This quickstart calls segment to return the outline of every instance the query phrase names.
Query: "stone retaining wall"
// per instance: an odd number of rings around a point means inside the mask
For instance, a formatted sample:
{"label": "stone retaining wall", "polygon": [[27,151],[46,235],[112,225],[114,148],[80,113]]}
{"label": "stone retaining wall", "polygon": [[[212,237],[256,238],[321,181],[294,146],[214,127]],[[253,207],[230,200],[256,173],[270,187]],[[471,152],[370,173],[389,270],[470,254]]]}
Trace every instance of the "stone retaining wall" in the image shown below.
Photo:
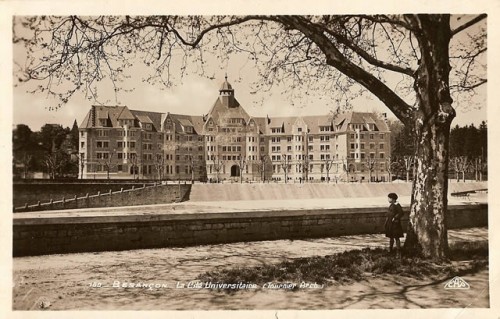
{"label": "stone retaining wall", "polygon": [[[14,219],[14,256],[20,256],[98,251],[125,250],[209,244],[265,240],[310,238],[377,233],[383,232],[386,207],[374,208],[326,209],[286,211],[245,212],[205,214],[200,213],[184,214],[109,216]],[[487,204],[449,206],[447,221],[449,228],[479,227],[488,225]],[[402,220],[405,226],[407,220]]]}
{"label": "stone retaining wall", "polygon": [[161,204],[189,200],[191,184],[181,184],[171,185],[155,185],[138,187],[132,186],[133,188],[114,191],[110,188],[109,192],[97,192],[97,194],[88,195],[81,197],[65,198],[61,200],[30,205],[22,207],[18,207],[13,210],[17,212],[35,211],[52,210],[88,208],[107,207],[132,206],[154,204]]}

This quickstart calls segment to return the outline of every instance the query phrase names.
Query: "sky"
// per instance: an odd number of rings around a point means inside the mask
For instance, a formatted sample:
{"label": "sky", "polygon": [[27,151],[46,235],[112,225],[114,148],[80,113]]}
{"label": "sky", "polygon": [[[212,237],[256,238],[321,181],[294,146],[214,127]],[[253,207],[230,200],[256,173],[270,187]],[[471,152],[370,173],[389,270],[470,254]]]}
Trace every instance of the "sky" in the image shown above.
{"label": "sky", "polygon": [[[148,111],[176,113],[194,115],[200,115],[208,113],[219,93],[219,89],[224,80],[225,74],[221,74],[214,80],[193,76],[189,77],[174,87],[163,90],[159,87],[143,85],[137,88],[131,93],[124,93],[119,102],[111,104],[127,105],[130,109]],[[20,124],[26,124],[33,130],[38,130],[46,123],[54,123],[72,127],[75,118],[79,126],[93,103],[81,96],[77,96],[57,110],[48,110],[49,106],[54,105],[55,101],[43,95],[36,95],[26,92],[23,85],[14,89],[14,116],[13,125]],[[270,96],[263,93],[265,100],[249,93],[248,84],[243,81],[233,81],[229,72],[227,78],[235,90],[235,97],[251,116],[261,116],[314,115],[327,114],[337,108],[322,101],[314,101],[304,106],[291,105],[289,100],[278,92]],[[473,123],[477,126],[482,121],[488,120],[486,106],[480,109],[457,110],[457,116],[453,123],[461,126]],[[355,111],[374,111],[391,113],[376,97],[362,97],[352,103]]]}
{"label": "sky", "polygon": [[[226,75],[235,90],[235,96],[248,113],[254,116],[326,115],[340,107],[327,95],[302,95],[299,101],[291,99],[283,86],[275,86],[268,92],[256,92],[251,88],[259,79],[254,66],[242,55],[232,55],[228,61],[222,62],[215,59],[207,59],[210,64],[210,78],[201,76],[194,72],[190,72],[183,78],[177,78],[172,87],[166,88],[159,85],[144,83],[141,79],[147,76],[149,70],[138,63],[128,71],[133,77],[121,85],[127,88],[133,88],[133,92],[121,92],[115,97],[108,82],[103,82],[99,88],[103,102],[107,105],[125,105],[134,110],[138,110],[198,115],[207,114],[219,94],[218,90]],[[28,93],[39,83],[33,82],[18,83],[14,80],[13,97],[13,127],[18,124],[25,124],[35,131],[46,123],[57,124],[71,127],[76,119],[79,126],[92,104],[98,104],[79,93],[75,94],[68,103],[56,110],[51,109],[58,102],[42,93]],[[457,111],[457,116],[452,124],[461,126],[473,124],[477,126],[483,121],[487,121],[486,85],[478,90],[478,95],[474,97],[470,108],[467,102],[458,101],[454,105]],[[387,113],[392,118],[392,112],[371,93],[367,92],[349,101],[354,111]],[[14,46],[14,72],[17,65],[24,65],[24,52],[22,47]]]}

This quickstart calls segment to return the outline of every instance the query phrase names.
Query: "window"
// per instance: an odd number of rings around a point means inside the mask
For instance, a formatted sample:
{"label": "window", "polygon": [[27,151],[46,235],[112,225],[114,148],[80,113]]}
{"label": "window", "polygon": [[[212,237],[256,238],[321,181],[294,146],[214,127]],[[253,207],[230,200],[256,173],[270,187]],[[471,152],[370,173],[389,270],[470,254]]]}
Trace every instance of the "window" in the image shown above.
{"label": "window", "polygon": [[382,143],[380,143],[379,147],[380,149],[384,149],[384,144]]}
{"label": "window", "polygon": [[124,142],[122,141],[117,141],[117,147],[119,148],[123,148],[124,146]]}
{"label": "window", "polygon": [[96,146],[98,148],[108,148],[109,146],[109,142],[107,141],[97,141]]}
{"label": "window", "polygon": [[374,139],[374,134],[370,134],[369,137],[370,139]]}
{"label": "window", "polygon": [[366,146],[362,143],[361,145],[361,149],[364,149],[365,147]]}
{"label": "window", "polygon": [[81,148],[84,148],[84,144],[85,144],[82,140],[81,144]]}
{"label": "window", "polygon": [[384,159],[384,153],[380,153],[380,159]]}
{"label": "window", "polygon": [[297,130],[299,131],[297,132],[302,132],[302,128],[299,127]]}
{"label": "window", "polygon": [[379,139],[384,139],[384,134],[382,133],[380,133],[379,137],[381,138]]}
{"label": "window", "polygon": [[364,159],[365,157],[365,153],[361,153],[361,159]]}
{"label": "window", "polygon": [[109,136],[109,131],[107,130],[98,130],[97,132],[99,137],[102,137]]}
{"label": "window", "polygon": [[123,153],[119,152],[118,154],[117,152],[117,157],[118,159],[122,159],[123,157]]}
{"label": "window", "polygon": [[108,159],[109,157],[109,153],[105,152],[97,152],[96,155],[97,159]]}
{"label": "window", "polygon": [[350,146],[351,149],[354,149],[355,148],[355,144],[353,143],[351,143]]}
{"label": "window", "polygon": [[101,127],[102,125],[103,127],[107,126],[107,119],[99,119],[99,123]]}

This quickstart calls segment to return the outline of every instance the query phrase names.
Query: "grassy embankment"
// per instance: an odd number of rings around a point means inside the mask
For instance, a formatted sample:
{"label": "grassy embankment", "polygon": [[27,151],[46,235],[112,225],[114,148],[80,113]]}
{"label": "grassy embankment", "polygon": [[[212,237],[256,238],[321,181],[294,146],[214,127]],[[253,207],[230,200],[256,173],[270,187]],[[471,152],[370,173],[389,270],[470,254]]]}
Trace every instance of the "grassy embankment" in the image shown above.
{"label": "grassy embankment", "polygon": [[488,266],[488,242],[477,242],[471,243],[463,242],[450,246],[450,259],[440,261],[432,261],[419,257],[411,257],[403,255],[401,259],[381,248],[346,251],[342,253],[326,256],[299,258],[283,262],[255,267],[246,267],[226,268],[202,274],[197,279],[204,281],[227,283],[245,282],[261,285],[267,282],[312,282],[328,285],[340,285],[347,284],[377,276],[388,274],[421,279],[439,280],[459,275],[476,272]]}

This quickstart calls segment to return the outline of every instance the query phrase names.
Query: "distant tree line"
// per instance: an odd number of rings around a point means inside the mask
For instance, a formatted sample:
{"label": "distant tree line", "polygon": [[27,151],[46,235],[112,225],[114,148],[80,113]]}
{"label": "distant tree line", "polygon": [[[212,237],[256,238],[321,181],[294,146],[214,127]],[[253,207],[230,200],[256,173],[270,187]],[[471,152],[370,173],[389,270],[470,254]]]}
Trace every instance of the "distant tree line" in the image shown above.
{"label": "distant tree line", "polygon": [[[468,179],[483,180],[487,178],[487,123],[484,120],[477,128],[474,124],[463,126],[457,125],[451,129],[449,142],[450,152],[449,176],[458,180],[464,180]],[[391,131],[391,159],[390,167],[393,175],[397,178],[408,180],[412,178],[414,166],[413,162],[415,151],[415,146],[413,141],[415,141],[414,130],[409,126],[404,126],[400,121],[389,121],[389,127]]]}
{"label": "distant tree line", "polygon": [[79,133],[77,124],[75,119],[72,129],[68,127],[64,128],[58,124],[46,124],[38,131],[33,132],[26,124],[18,124],[13,130],[13,173],[15,178],[32,178],[34,173],[42,173],[46,177],[53,179],[67,177],[77,177],[78,173],[78,156],[77,158]]}

